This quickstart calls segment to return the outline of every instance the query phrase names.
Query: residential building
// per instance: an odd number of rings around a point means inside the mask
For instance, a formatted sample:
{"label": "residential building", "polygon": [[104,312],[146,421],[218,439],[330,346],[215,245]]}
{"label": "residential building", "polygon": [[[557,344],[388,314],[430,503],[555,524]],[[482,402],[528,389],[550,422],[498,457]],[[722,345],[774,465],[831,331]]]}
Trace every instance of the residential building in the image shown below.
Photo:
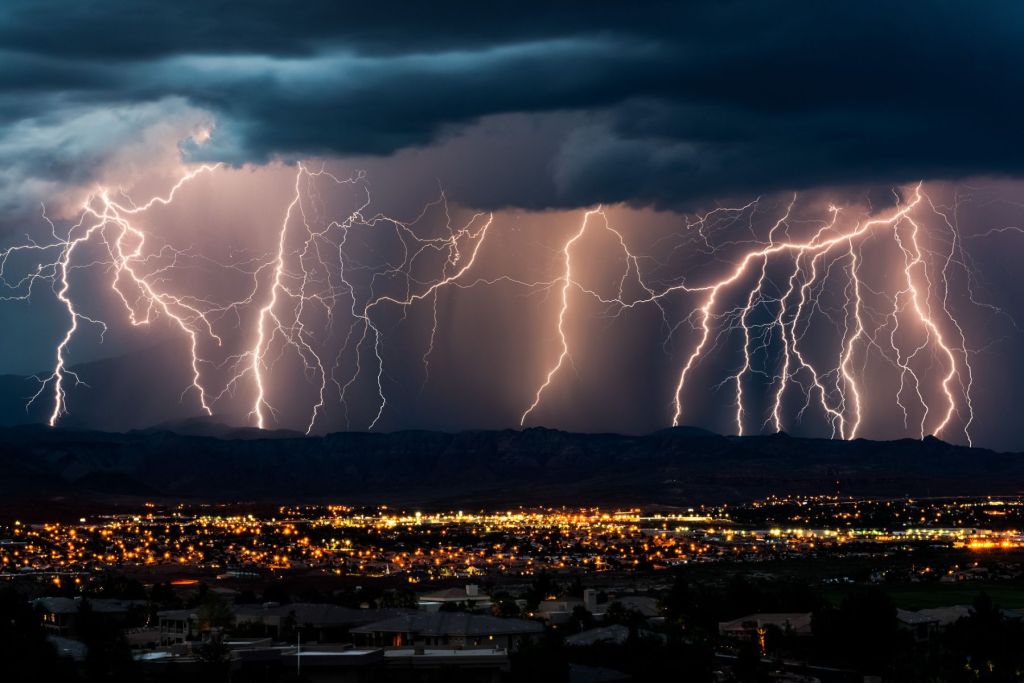
{"label": "residential building", "polygon": [[401,616],[350,629],[355,642],[360,645],[402,647],[409,646],[432,647],[445,647],[471,649],[482,648],[486,649],[501,648],[515,650],[521,643],[539,637],[544,631],[543,625],[534,621],[519,619],[507,619],[490,616],[458,612],[447,612],[421,613]]}

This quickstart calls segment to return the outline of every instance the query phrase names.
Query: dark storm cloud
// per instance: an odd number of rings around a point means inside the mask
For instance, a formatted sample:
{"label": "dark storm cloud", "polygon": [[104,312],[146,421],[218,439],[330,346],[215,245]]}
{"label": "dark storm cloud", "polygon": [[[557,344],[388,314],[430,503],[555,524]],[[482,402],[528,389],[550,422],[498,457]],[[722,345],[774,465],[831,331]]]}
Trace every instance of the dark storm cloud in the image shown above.
{"label": "dark storm cloud", "polygon": [[[530,3],[146,2],[71,3],[9,0],[0,7],[0,123],[0,155],[18,151],[20,172],[49,180],[71,177],[66,165],[54,162],[59,150],[45,149],[48,132],[58,138],[91,110],[122,111],[119,120],[151,121],[154,105],[171,102],[174,112],[207,112],[217,127],[209,142],[182,146],[189,158],[240,163],[315,155],[386,155],[403,148],[432,144],[494,114],[576,115],[581,125],[554,140],[523,135],[521,145],[538,145],[547,177],[503,185],[502,192],[465,192],[488,202],[535,207],[617,201],[672,207],[715,196],[827,185],[1021,172],[1024,160],[1019,114],[1024,100],[1024,7],[1018,3],[751,3]],[[41,131],[36,145],[11,136],[23,130]],[[464,174],[486,184],[487,168],[464,168]]]}

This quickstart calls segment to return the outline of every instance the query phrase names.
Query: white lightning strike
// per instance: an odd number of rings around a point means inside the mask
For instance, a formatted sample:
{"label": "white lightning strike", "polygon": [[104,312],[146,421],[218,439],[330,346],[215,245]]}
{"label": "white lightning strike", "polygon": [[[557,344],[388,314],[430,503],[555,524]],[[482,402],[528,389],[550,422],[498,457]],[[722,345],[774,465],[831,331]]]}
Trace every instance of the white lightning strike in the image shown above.
{"label": "white lightning strike", "polygon": [[[9,291],[0,300],[28,300],[37,282],[48,281],[68,315],[68,327],[55,348],[55,364],[29,404],[51,389],[53,405],[48,421],[52,427],[67,411],[67,380],[81,381],[66,363],[69,346],[83,321],[107,329],[106,323],[84,314],[74,302],[71,272],[100,265],[110,271],[110,287],[123,305],[132,326],[147,325],[161,313],[187,338],[192,373],[189,386],[205,414],[214,415],[214,405],[249,380],[253,387],[251,416],[257,427],[267,428],[269,416],[276,413],[270,402],[270,371],[288,350],[297,355],[319,390],[308,417],[307,434],[314,429],[328,402],[328,386],[336,384],[341,404],[345,404],[347,391],[363,372],[362,355],[368,342],[376,362],[375,379],[379,405],[369,427],[377,425],[387,405],[382,331],[373,316],[383,307],[407,308],[430,299],[434,312],[429,344],[422,357],[425,374],[429,372],[429,357],[438,336],[437,298],[447,286],[465,288],[508,281],[532,288],[546,284],[523,282],[507,277],[461,281],[473,267],[493,221],[493,215],[476,213],[461,227],[453,226],[444,195],[433,205],[442,204],[448,221],[443,236],[420,236],[414,228],[431,204],[411,223],[380,214],[365,216],[370,200],[362,172],[344,180],[322,169],[312,170],[300,162],[297,166],[292,195],[277,233],[276,248],[270,258],[220,266],[237,269],[253,281],[248,294],[239,300],[219,303],[174,294],[168,288],[177,259],[191,256],[191,251],[162,246],[155,252],[147,248],[147,235],[132,221],[156,205],[169,206],[185,184],[217,166],[202,166],[183,175],[167,194],[140,204],[115,199],[109,189],[101,188],[84,201],[81,219],[61,237],[50,219],[52,240],[42,244],[32,241],[0,251],[0,283]],[[401,245],[402,259],[373,274],[366,294],[347,275],[368,268],[351,260],[345,250],[350,232],[358,228],[392,232]],[[200,357],[200,341],[224,342],[214,327],[219,317],[246,307],[257,307],[253,337],[248,349],[218,364]],[[312,183],[316,181],[356,187],[365,193],[359,205],[346,217],[317,227],[307,213],[313,203]],[[352,324],[332,363],[325,358],[309,321],[319,313],[333,325],[336,308],[347,297]],[[18,280],[7,280],[8,262],[25,252],[55,255],[53,260]],[[220,390],[211,392],[201,367],[206,363],[214,369],[228,368],[229,377]],[[432,253],[442,255],[438,276],[423,281],[413,274]],[[339,366],[354,339],[355,370],[346,381],[335,378]],[[106,259],[87,261],[77,256],[90,240],[106,252]],[[404,294],[378,293],[376,286],[390,278],[404,279]]]}
{"label": "white lightning strike", "polygon": [[[143,253],[146,235],[131,222],[134,217],[157,205],[169,205],[183,186],[198,175],[212,171],[216,166],[201,166],[183,176],[165,196],[156,196],[143,204],[126,206],[112,198],[110,189],[103,188],[88,196],[82,206],[82,217],[62,236],[58,235],[56,227],[50,220],[52,241],[42,244],[34,242],[9,248],[0,253],[0,281],[16,293],[5,298],[28,299],[37,280],[48,280],[68,316],[68,326],[55,351],[55,364],[50,375],[40,379],[40,389],[29,400],[30,405],[52,386],[52,408],[47,422],[51,427],[67,412],[65,379],[70,378],[79,383],[79,377],[67,367],[67,351],[81,321],[97,325],[106,330],[106,323],[86,315],[77,308],[73,298],[70,274],[76,268],[105,264],[111,271],[111,287],[125,307],[131,324],[137,326],[150,324],[156,310],[172,321],[188,338],[191,357],[192,379],[189,388],[196,391],[200,406],[208,415],[212,413],[202,381],[198,351],[199,335],[204,334],[219,343],[208,315],[213,309],[204,310],[203,303],[162,291],[159,278],[167,268],[160,268],[148,273],[141,272],[153,255]],[[38,266],[33,273],[13,284],[5,279],[4,269],[11,257],[22,251],[35,251],[42,255],[55,254],[54,260]],[[77,266],[74,261],[77,252],[92,240],[106,250],[109,259]],[[176,258],[187,255],[185,251],[164,247],[162,255]],[[126,285],[136,289],[135,300],[131,301],[125,290]]]}
{"label": "white lightning strike", "polygon": [[[926,195],[919,182],[908,199],[884,215],[843,225],[839,209],[830,206],[831,217],[806,239],[792,238],[790,226],[796,195],[767,234],[767,242],[758,242],[751,225],[753,239],[714,245],[711,234],[716,223],[733,225],[758,207],[759,199],[739,208],[721,208],[700,216],[686,227],[696,233],[695,248],[719,260],[723,246],[746,248],[719,279],[698,286],[679,281],[659,289],[651,287],[637,265],[634,275],[627,269],[621,282],[632,276],[647,294],[629,299],[622,297],[622,284],[617,295],[604,295],[579,283],[573,255],[595,214],[607,218],[600,208],[587,212],[580,227],[565,242],[562,251],[561,298],[556,327],[561,352],[545,373],[519,423],[525,424],[572,353],[566,322],[571,313],[571,294],[574,290],[621,311],[652,303],[664,310],[672,296],[699,298],[687,318],[693,320],[696,338],[681,364],[671,402],[673,425],[679,425],[685,414],[688,383],[693,372],[729,332],[739,331],[742,362],[719,386],[733,386],[735,433],[745,434],[748,413],[745,380],[753,372],[764,376],[769,393],[770,411],[762,423],[782,432],[787,391],[798,386],[804,398],[797,419],[813,404],[821,411],[834,438],[855,439],[863,429],[866,396],[857,358],[865,365],[868,352],[880,352],[884,361],[896,369],[901,388],[894,399],[907,416],[904,391],[909,383],[921,407],[920,436],[944,434],[958,414],[968,443],[974,412],[971,396],[973,376],[964,328],[949,307],[950,266],[966,261],[955,225]],[[892,308],[875,330],[868,327],[868,294],[879,294],[866,286],[861,249],[867,239],[883,239],[888,233],[904,265],[897,271],[903,284],[891,298]],[[825,316],[839,330],[839,351],[834,366],[823,367],[804,350],[814,315]],[[920,213],[926,205],[942,218],[952,236],[949,250],[933,260],[923,242]],[[839,276],[847,282],[839,289],[844,299],[837,316],[824,309],[821,296]],[[754,368],[754,356],[779,348],[777,370],[769,373]],[[936,358],[941,368],[936,387],[919,366],[924,353]],[[784,273],[778,295],[771,296],[769,286],[781,269]],[[754,314],[762,309],[775,311],[766,322],[753,322]],[[622,239],[620,244],[628,263],[638,264]],[[725,301],[743,293],[741,302],[730,308]],[[924,386],[934,386],[940,398],[930,398]],[[888,349],[878,341],[888,329]]]}
{"label": "white lightning strike", "polygon": [[[367,217],[363,214],[370,201],[368,191],[362,204],[342,221],[332,221],[319,230],[310,225],[303,202],[302,180],[325,179],[338,185],[362,181],[362,175],[342,180],[324,170],[312,171],[299,163],[292,198],[279,229],[277,251],[272,265],[273,275],[266,301],[259,310],[256,326],[256,338],[251,348],[239,357],[240,365],[228,385],[233,386],[251,374],[256,390],[250,414],[258,428],[267,428],[268,415],[275,412],[268,399],[267,373],[280,358],[281,351],[272,351],[275,340],[296,353],[318,385],[318,399],[312,408],[305,432],[311,433],[327,403],[327,389],[332,382],[337,388],[339,401],[346,406],[347,392],[363,372],[362,359],[364,347],[369,343],[376,364],[375,381],[379,405],[368,426],[372,429],[380,421],[388,401],[384,385],[383,333],[373,317],[377,308],[391,305],[405,310],[423,300],[432,299],[435,313],[429,346],[422,359],[427,373],[430,353],[437,336],[436,298],[442,289],[456,285],[474,265],[494,216],[475,213],[463,227],[453,228],[449,217],[446,237],[418,236],[413,227],[422,215],[410,223],[379,214]],[[352,269],[344,250],[351,231],[356,228],[391,229],[400,241],[403,260],[373,275],[369,294],[363,299],[346,273]],[[333,364],[325,360],[304,318],[308,306],[316,307],[330,319],[340,298],[347,297],[352,324]],[[431,252],[445,255],[439,276],[422,282],[411,276],[418,258]],[[373,283],[396,274],[405,279],[405,295],[376,294]],[[336,379],[337,366],[354,338],[355,369],[345,382]],[[288,243],[300,215],[302,248],[290,253]],[[338,255],[336,261],[330,261],[322,254],[329,250]],[[316,277],[319,271],[329,274],[326,279]]]}
{"label": "white lightning strike", "polygon": [[[281,360],[291,354],[317,392],[304,423],[308,434],[324,422],[333,399],[348,413],[348,392],[363,377],[372,380],[377,397],[367,426],[376,427],[388,405],[384,310],[405,317],[413,306],[426,301],[432,322],[421,358],[425,386],[440,329],[438,302],[443,292],[504,283],[559,293],[554,329],[558,353],[544,372],[518,422],[525,426],[573,357],[570,324],[574,299],[585,296],[607,307],[613,316],[644,305],[658,306],[667,335],[665,350],[682,323],[670,325],[670,309],[689,300],[682,322],[690,322],[695,337],[682,358],[671,398],[671,423],[678,426],[686,413],[688,389],[696,368],[734,332],[740,334],[740,363],[716,386],[732,388],[735,433],[746,434],[752,421],[750,381],[758,376],[767,393],[767,407],[755,424],[781,432],[789,424],[787,395],[796,388],[802,401],[796,420],[814,405],[835,438],[856,438],[863,430],[869,393],[864,389],[869,354],[878,355],[894,372],[895,400],[908,424],[911,414],[920,415],[915,433],[941,435],[957,422],[971,442],[973,372],[965,329],[949,304],[953,270],[969,263],[953,212],[938,208],[917,184],[906,200],[882,215],[848,222],[834,206],[808,237],[794,237],[794,196],[760,242],[752,221],[761,199],[736,208],[716,208],[685,225],[696,251],[727,267],[723,275],[699,285],[677,278],[657,286],[601,206],[587,211],[559,250],[559,273],[550,279],[530,282],[504,275],[471,277],[494,222],[494,215],[479,213],[454,226],[444,194],[411,222],[366,212],[372,201],[362,173],[343,178],[299,164],[270,255],[226,264],[157,241],[138,226],[138,218],[154,207],[171,205],[186,184],[218,167],[202,166],[183,174],[167,193],[138,204],[106,187],[86,198],[78,221],[62,232],[47,216],[51,237],[42,243],[31,240],[0,252],[0,300],[27,300],[41,282],[50,287],[67,316],[67,325],[54,350],[54,366],[29,403],[50,392],[49,425],[54,426],[67,411],[68,383],[82,381],[67,365],[70,345],[84,323],[107,331],[107,323],[85,313],[75,299],[74,272],[102,267],[132,326],[143,326],[162,316],[182,335],[189,352],[190,374],[186,387],[206,415],[214,415],[218,402],[243,390],[254,425],[266,429],[278,414],[271,400],[279,381],[271,375]],[[252,282],[242,299],[219,302],[173,291],[175,268],[194,259],[236,272]],[[623,267],[610,294],[583,284],[586,273],[577,252],[595,231],[613,236]],[[900,282],[890,294],[870,287],[863,249],[868,239],[891,245],[899,261],[888,273]],[[353,253],[361,231],[394,241],[399,255],[378,265],[363,263]],[[359,198],[354,209],[336,220],[327,220],[318,192],[320,186],[352,188]],[[232,318],[244,348],[219,364],[202,356],[204,347],[224,345],[225,335],[218,327],[225,318]],[[825,318],[838,333],[837,353],[823,363],[811,331],[816,318]],[[418,225],[431,206],[443,206],[446,224],[424,235]],[[949,247],[934,251],[925,210],[939,218]],[[36,255],[43,261],[25,275],[7,277],[15,260]],[[719,230],[739,226],[751,236],[715,243]],[[342,317],[348,321],[336,349],[325,343]],[[1014,226],[990,230],[975,237],[1022,231]],[[837,291],[842,303],[829,309],[825,295]],[[242,310],[253,311],[252,328],[242,328]],[[968,277],[968,299],[975,304],[997,310],[976,300]],[[776,357],[773,368],[758,364],[759,357]],[[724,261],[725,248],[741,250],[739,255]],[[869,302],[884,299],[883,311]],[[668,263],[647,257],[661,269]]]}

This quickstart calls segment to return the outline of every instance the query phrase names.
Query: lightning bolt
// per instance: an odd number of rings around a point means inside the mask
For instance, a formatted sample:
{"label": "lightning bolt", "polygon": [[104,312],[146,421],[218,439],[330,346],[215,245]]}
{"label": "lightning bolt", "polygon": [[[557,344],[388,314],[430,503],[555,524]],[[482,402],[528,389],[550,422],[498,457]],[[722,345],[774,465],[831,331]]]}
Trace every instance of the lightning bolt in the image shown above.
{"label": "lightning bolt", "polygon": [[[949,301],[951,267],[965,262],[958,230],[947,215],[938,209],[917,183],[907,199],[884,215],[842,222],[839,208],[829,206],[830,218],[804,239],[791,237],[790,225],[796,194],[768,232],[767,241],[759,244],[751,221],[751,239],[714,243],[716,225],[736,226],[758,209],[759,199],[741,207],[715,209],[686,224],[697,252],[709,254],[719,261],[724,246],[745,248],[723,276],[700,285],[678,280],[660,288],[652,286],[619,231],[615,231],[628,263],[636,265],[635,274],[627,268],[616,294],[604,294],[581,284],[573,256],[597,215],[608,221],[601,207],[586,212],[579,227],[566,240],[561,251],[561,299],[555,326],[560,352],[541,379],[519,422],[525,424],[568,361],[572,361],[568,320],[572,313],[573,290],[622,311],[644,305],[658,305],[664,313],[670,297],[697,297],[697,302],[684,319],[692,320],[696,337],[681,363],[671,400],[671,423],[678,426],[686,413],[688,384],[696,367],[732,332],[740,333],[741,364],[717,386],[732,385],[734,394],[734,422],[737,435],[745,432],[747,413],[746,379],[754,373],[766,376],[771,408],[763,424],[781,432],[785,427],[784,406],[788,388],[798,386],[805,397],[797,419],[813,404],[823,415],[833,438],[855,439],[863,430],[865,397],[858,357],[866,366],[868,353],[880,353],[884,361],[896,369],[900,384],[895,400],[906,416],[911,411],[904,401],[906,385],[912,386],[921,406],[920,436],[944,434],[960,413],[967,442],[974,413],[971,395],[973,376],[964,326],[953,313]],[[885,295],[866,285],[861,250],[867,239],[883,239],[888,233],[903,264],[897,268],[902,285],[893,295]],[[838,329],[838,353],[833,367],[822,367],[804,349],[814,316],[822,316]],[[920,212],[925,205],[941,216],[950,234],[948,250],[933,260],[924,244]],[[940,364],[934,400],[923,388],[930,382],[918,367],[927,353]],[[831,313],[821,299],[835,279],[845,278],[839,310]],[[768,374],[754,367],[754,357],[779,348],[778,371]],[[891,311],[886,315],[873,312],[867,296],[890,296]],[[631,299],[623,296],[625,278],[634,278],[644,293]],[[756,311],[775,311],[765,322],[753,321]],[[725,301],[742,291],[742,302],[729,308]],[[770,286],[780,268],[783,272],[781,288]],[[886,328],[889,333],[888,347],[878,339]],[[886,318],[872,329],[866,320]]]}
{"label": "lightning bolt", "polygon": [[[985,308],[975,297],[955,210],[937,206],[919,184],[885,214],[850,220],[835,206],[808,231],[792,218],[799,198],[795,194],[761,240],[753,220],[762,211],[760,198],[739,207],[719,207],[685,222],[686,245],[723,271],[710,278],[657,277],[683,245],[668,249],[656,242],[660,258],[638,255],[602,207],[587,210],[557,251],[558,275],[531,281],[504,275],[474,274],[495,222],[493,213],[475,213],[456,225],[443,192],[410,221],[370,212],[371,195],[363,173],[343,178],[299,162],[271,251],[265,256],[222,263],[162,242],[139,226],[141,217],[156,207],[171,205],[187,184],[218,166],[200,166],[183,174],[168,191],[138,205],[124,192],[102,187],[87,196],[77,221],[62,231],[42,210],[51,234],[41,243],[31,239],[0,252],[0,300],[24,300],[45,283],[61,306],[68,322],[55,347],[53,366],[28,404],[49,395],[51,427],[67,412],[68,390],[82,381],[68,366],[70,347],[84,325],[107,331],[107,322],[85,312],[74,289],[77,270],[102,269],[131,326],[145,326],[163,317],[186,346],[191,370],[182,397],[191,393],[204,414],[213,415],[222,399],[243,391],[251,422],[263,430],[279,418],[273,400],[278,362],[292,357],[315,393],[304,419],[307,434],[325,423],[335,400],[348,420],[350,395],[357,382],[374,388],[367,427],[376,428],[389,405],[387,320],[405,321],[414,306],[428,306],[430,325],[420,357],[424,387],[430,378],[430,360],[442,333],[438,306],[444,292],[505,283],[558,294],[553,330],[557,353],[541,373],[518,423],[527,425],[572,360],[573,305],[588,298],[606,308],[609,318],[642,306],[657,306],[666,335],[662,350],[680,360],[669,405],[672,425],[679,425],[690,407],[692,376],[713,351],[738,335],[739,362],[715,387],[732,389],[732,417],[737,435],[757,426],[782,431],[790,422],[787,397],[794,389],[802,399],[795,420],[814,407],[833,438],[857,438],[876,397],[865,389],[868,358],[879,357],[894,373],[895,403],[919,436],[946,434],[957,423],[971,442],[974,375],[966,330],[950,300],[956,272],[967,272],[967,298]],[[227,301],[178,293],[174,285],[177,269],[198,261],[233,271],[250,282],[240,298]],[[611,236],[622,271],[616,270],[611,287],[584,284],[588,273],[578,254],[585,243],[600,233]],[[893,287],[872,288],[864,250],[867,243],[891,250]],[[332,219],[320,192],[345,187],[357,198],[352,208]],[[242,348],[216,363],[208,349],[225,345],[224,323],[233,320]],[[816,330],[823,320],[835,330],[836,352],[822,360]],[[372,234],[395,251],[359,258],[359,240]],[[767,395],[765,413],[753,422],[754,378],[758,378]],[[693,335],[681,356],[671,350],[675,336],[688,325]],[[443,208],[444,226],[424,229],[427,211]],[[40,262],[19,276],[13,262],[34,257]],[[982,232],[978,237],[1021,231],[1012,226]],[[683,313],[678,323],[669,320],[681,303]],[[722,241],[719,233],[745,233]]]}
{"label": "lightning bolt", "polygon": [[600,208],[585,213],[583,220],[577,232],[571,236],[562,249],[564,271],[561,280],[561,305],[558,316],[557,330],[560,341],[560,352],[555,363],[548,371],[543,382],[536,390],[533,401],[520,416],[520,426],[524,425],[526,420],[539,404],[544,392],[550,385],[555,376],[569,357],[569,344],[565,328],[565,322],[569,307],[569,294],[574,285],[572,266],[571,249],[584,235],[591,217],[597,214],[603,215]]}
{"label": "lightning bolt", "polygon": [[[343,221],[332,221],[320,230],[310,226],[303,203],[303,180],[325,179],[339,185],[361,181],[362,175],[342,180],[324,170],[313,171],[298,163],[293,197],[286,210],[279,232],[268,299],[259,310],[254,345],[241,357],[245,362],[229,383],[234,384],[251,374],[255,385],[255,395],[250,414],[258,428],[265,428],[274,409],[269,402],[266,374],[280,356],[271,349],[276,338],[296,352],[318,383],[318,399],[312,409],[306,431],[311,434],[327,402],[327,389],[331,381],[338,387],[338,401],[347,406],[347,392],[363,373],[363,352],[369,345],[377,368],[374,374],[378,406],[368,426],[372,430],[379,422],[389,401],[385,389],[384,334],[374,317],[378,309],[391,306],[403,311],[424,300],[432,301],[433,321],[428,348],[422,356],[425,372],[429,372],[429,357],[438,334],[437,297],[446,287],[457,286],[474,265],[494,218],[491,214],[475,213],[463,227],[453,228],[444,193],[439,201],[446,208],[446,236],[421,236],[413,229],[420,217],[409,223],[381,214],[364,216],[370,200],[368,192],[363,203]],[[344,250],[351,231],[357,228],[368,230],[390,228],[400,241],[402,260],[373,275],[369,294],[363,299],[347,274],[360,265],[351,263]],[[347,297],[352,323],[332,366],[318,351],[303,319],[307,306],[316,304],[330,317],[341,296]],[[445,255],[438,277],[422,281],[411,276],[420,258],[431,252]],[[375,293],[373,282],[399,274],[405,281],[405,295]],[[336,379],[338,364],[354,339],[355,369],[345,381]],[[290,228],[298,215],[301,219],[304,244],[296,255],[288,251]],[[329,239],[336,239],[337,262],[328,262],[319,252]],[[324,286],[317,286],[314,270],[337,274]]]}
{"label": "lightning bolt", "polygon": [[[171,204],[182,187],[197,176],[211,171],[217,167],[204,165],[184,174],[166,195],[156,196],[141,205],[117,201],[109,188],[101,188],[87,197],[82,206],[81,218],[60,236],[55,224],[43,214],[51,228],[51,241],[42,244],[31,241],[27,244],[11,247],[0,253],[0,281],[16,293],[5,298],[27,299],[39,279],[50,281],[56,297],[67,313],[68,325],[55,350],[55,363],[50,376],[39,378],[40,388],[29,400],[30,405],[52,387],[52,408],[47,422],[52,427],[67,410],[67,379],[80,383],[78,376],[67,367],[67,353],[81,322],[97,325],[105,333],[107,324],[82,312],[73,299],[71,276],[73,270],[99,265],[107,266],[111,273],[111,288],[125,307],[130,323],[135,326],[148,325],[158,312],[168,318],[185,336],[189,342],[192,376],[188,389],[194,389],[203,412],[212,415],[200,369],[203,360],[198,355],[199,336],[204,335],[220,343],[208,314],[216,309],[184,297],[171,294],[161,287],[162,277],[177,258],[188,257],[188,251],[165,246],[155,254],[145,252],[146,234],[132,223],[133,218],[156,206]],[[7,281],[5,270],[10,257],[25,251],[56,255],[54,259],[38,266],[34,272],[16,282]],[[107,258],[79,265],[75,264],[76,253],[93,241],[106,251]],[[172,264],[142,273],[147,263],[162,256],[172,258]],[[133,301],[125,291],[128,286],[137,292]]]}
{"label": "lightning bolt", "polygon": [[[557,319],[557,333],[560,343],[560,351],[555,362],[548,370],[543,381],[535,391],[533,401],[520,416],[520,426],[524,426],[527,420],[540,404],[544,394],[566,362],[571,362],[570,347],[566,323],[570,307],[570,295],[573,289],[578,289],[583,293],[603,303],[622,303],[627,282],[634,275],[636,283],[653,303],[661,309],[663,320],[667,325],[666,313],[659,303],[660,295],[642,279],[639,258],[628,248],[624,235],[611,225],[603,208],[599,207],[585,212],[579,227],[564,244],[561,250],[563,271],[557,282],[561,284],[560,293],[560,306]],[[586,234],[594,216],[599,216],[604,230],[614,236],[621,250],[625,266],[619,279],[617,295],[612,299],[602,297],[597,291],[585,287],[573,276],[572,249]],[[550,282],[540,282],[528,286],[551,286]]]}

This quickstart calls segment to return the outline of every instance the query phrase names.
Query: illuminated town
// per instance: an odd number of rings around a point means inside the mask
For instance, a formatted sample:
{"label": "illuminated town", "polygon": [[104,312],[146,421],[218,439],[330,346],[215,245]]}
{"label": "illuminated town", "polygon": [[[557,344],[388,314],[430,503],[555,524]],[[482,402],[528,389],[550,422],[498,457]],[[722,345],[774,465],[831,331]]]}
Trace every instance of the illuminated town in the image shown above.
{"label": "illuminated town", "polygon": [[985,550],[1012,550],[1024,547],[1024,499],[848,500],[831,497],[769,499],[745,505],[662,511],[543,508],[488,512],[464,511],[429,512],[338,506],[295,506],[239,514],[225,505],[159,506],[148,502],[139,512],[82,518],[76,523],[14,521],[0,528],[0,566],[5,577],[35,574],[59,583],[111,569],[160,573],[219,572],[226,577],[246,572],[400,577],[412,584],[452,578],[531,576],[539,572],[563,573],[650,572],[691,564],[725,562],[763,562],[805,557],[906,554],[944,549],[957,561],[941,570],[950,576]]}
{"label": "illuminated town", "polygon": [[855,681],[864,647],[893,654],[910,648],[925,663],[935,647],[952,647],[988,613],[1012,631],[1024,622],[1024,497],[860,499],[808,496],[770,498],[745,504],[646,509],[541,507],[486,511],[323,505],[262,506],[251,504],[141,503],[135,508],[65,520],[9,519],[0,524],[0,584],[22,609],[20,628],[41,630],[63,660],[87,667],[97,631],[122,650],[109,664],[128,680],[162,681],[184,673],[236,681],[411,681],[428,669],[434,681],[458,674],[471,681],[546,680],[552,669],[585,672],[609,661],[635,672],[637,681],[679,665],[703,672],[696,680],[743,681],[749,668],[771,670],[778,682]]}

